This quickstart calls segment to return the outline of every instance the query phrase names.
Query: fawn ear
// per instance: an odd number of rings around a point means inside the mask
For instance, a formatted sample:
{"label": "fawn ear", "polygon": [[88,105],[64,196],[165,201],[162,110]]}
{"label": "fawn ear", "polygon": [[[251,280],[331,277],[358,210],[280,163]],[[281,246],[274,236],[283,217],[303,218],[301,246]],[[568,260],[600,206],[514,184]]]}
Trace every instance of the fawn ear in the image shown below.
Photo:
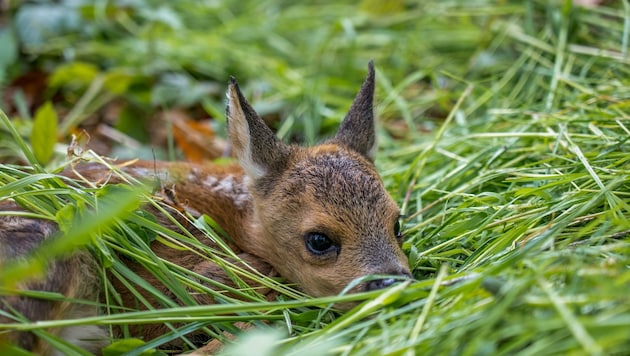
{"label": "fawn ear", "polygon": [[244,98],[234,77],[231,76],[227,93],[227,105],[226,112],[228,131],[233,150],[246,174],[254,180],[261,178],[273,170],[279,170],[285,161],[288,154],[288,146],[282,143],[258,115],[251,106]]}
{"label": "fawn ear", "polygon": [[360,90],[356,96],[350,109],[343,121],[335,137],[335,141],[363,155],[374,162],[376,147],[376,139],[375,134],[373,104],[375,84],[375,75],[373,61],[370,61],[368,65],[368,74]]}

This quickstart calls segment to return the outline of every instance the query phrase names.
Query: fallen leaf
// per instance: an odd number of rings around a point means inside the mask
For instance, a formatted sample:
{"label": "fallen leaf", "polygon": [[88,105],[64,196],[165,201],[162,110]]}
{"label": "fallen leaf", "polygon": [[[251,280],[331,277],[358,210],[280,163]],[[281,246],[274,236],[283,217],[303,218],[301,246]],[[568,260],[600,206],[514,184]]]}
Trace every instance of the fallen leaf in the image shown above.
{"label": "fallen leaf", "polygon": [[224,141],[217,137],[209,125],[207,120],[201,121],[196,121],[192,119],[183,111],[174,109],[165,112],[164,117],[172,123],[174,140],[177,146],[183,153],[188,161],[195,162],[201,162],[218,158],[222,156],[226,150],[226,145]]}

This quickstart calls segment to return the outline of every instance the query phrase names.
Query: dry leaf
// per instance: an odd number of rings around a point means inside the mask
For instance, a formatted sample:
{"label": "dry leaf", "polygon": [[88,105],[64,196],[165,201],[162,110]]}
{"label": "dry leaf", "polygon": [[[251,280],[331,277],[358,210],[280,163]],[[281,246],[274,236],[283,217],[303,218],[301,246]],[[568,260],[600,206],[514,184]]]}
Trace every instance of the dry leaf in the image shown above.
{"label": "dry leaf", "polygon": [[197,121],[190,119],[186,113],[180,110],[169,110],[163,114],[167,119],[171,121],[173,129],[173,134],[177,147],[181,149],[188,161],[195,162],[201,162],[214,159],[221,157],[226,150],[226,146],[225,142],[217,137],[206,121]]}

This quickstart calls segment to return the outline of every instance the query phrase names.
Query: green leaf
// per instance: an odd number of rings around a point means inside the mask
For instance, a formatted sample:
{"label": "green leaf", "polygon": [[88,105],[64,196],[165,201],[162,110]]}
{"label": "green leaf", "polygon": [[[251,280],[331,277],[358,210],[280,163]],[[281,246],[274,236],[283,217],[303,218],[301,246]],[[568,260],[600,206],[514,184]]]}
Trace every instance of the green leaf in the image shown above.
{"label": "green leaf", "polygon": [[[0,196],[4,197],[9,196],[14,192],[19,191],[24,189],[30,185],[36,184],[47,179],[54,179],[56,176],[52,174],[31,174],[29,175],[9,183],[7,183],[0,187]],[[2,173],[6,173],[3,170]]]}
{"label": "green leaf", "polygon": [[55,215],[57,223],[61,232],[66,234],[70,232],[73,226],[79,223],[82,213],[86,212],[86,204],[82,201],[77,201],[76,204],[68,204],[59,209]]}
{"label": "green leaf", "polygon": [[394,14],[403,12],[405,8],[405,3],[401,0],[382,1],[374,0],[364,0],[360,2],[360,9],[372,14],[377,15],[390,14]]}
{"label": "green leaf", "polygon": [[76,31],[80,29],[82,24],[80,16],[78,12],[78,6],[72,6],[66,2],[62,2],[57,4],[33,3],[20,4],[20,6],[16,6],[17,10],[12,20],[21,41],[25,46],[38,46],[45,45],[50,38],[55,38],[70,31]]}
{"label": "green leaf", "polygon": [[[148,245],[157,238],[158,234],[154,230],[147,228],[140,224],[131,221],[126,224],[130,229],[134,231],[137,235],[144,243]],[[157,224],[158,222],[157,218],[149,212],[142,210],[138,210],[134,212],[139,218],[144,219]],[[125,234],[123,230],[122,234]]]}
{"label": "green leaf", "polygon": [[36,113],[31,134],[31,143],[34,155],[38,162],[45,165],[52,157],[54,150],[54,146],[57,140],[57,130],[58,118],[51,103],[49,102],[40,107]]}
{"label": "green leaf", "polygon": [[[97,197],[96,206],[89,208],[81,204],[77,207],[82,211],[74,211],[75,216],[70,217],[74,220],[73,226],[59,239],[48,245],[48,253],[60,254],[69,250],[92,243],[95,235],[99,232],[109,228],[117,221],[123,219],[140,206],[141,195],[147,191],[146,187],[142,186],[133,187],[124,185],[108,185],[97,192],[96,197]],[[63,212],[71,215],[72,210]]]}
{"label": "green leaf", "polygon": [[5,343],[1,343],[0,346],[0,354],[4,355],[23,356],[31,356],[34,354],[11,344]]}
{"label": "green leaf", "polygon": [[[133,338],[128,338],[113,343],[106,347],[102,351],[102,356],[115,356],[122,355],[135,349],[145,344],[145,342],[139,339]],[[138,355],[151,355],[155,354],[155,350],[146,350]]]}
{"label": "green leaf", "polygon": [[120,95],[125,93],[133,82],[133,76],[126,72],[121,70],[113,70],[106,73],[104,79],[104,84],[105,88],[114,94]]}
{"label": "green leaf", "polygon": [[65,65],[59,66],[51,76],[50,78],[49,85],[54,88],[57,88],[65,86],[71,86],[83,88],[86,87],[95,79],[99,72],[98,68],[93,64],[82,62],[75,62]]}
{"label": "green leaf", "polygon": [[4,81],[7,76],[7,68],[11,65],[16,62],[18,55],[18,49],[14,31],[10,28],[0,30],[0,48],[2,48],[2,51],[0,51],[0,83]]}
{"label": "green leaf", "polygon": [[29,163],[33,168],[35,172],[39,173],[43,173],[44,169],[40,165],[34,155],[31,149],[25,141],[14,124],[14,122],[10,120],[2,110],[0,110],[0,127],[9,132],[11,138],[13,142],[17,147],[21,155],[23,155]]}

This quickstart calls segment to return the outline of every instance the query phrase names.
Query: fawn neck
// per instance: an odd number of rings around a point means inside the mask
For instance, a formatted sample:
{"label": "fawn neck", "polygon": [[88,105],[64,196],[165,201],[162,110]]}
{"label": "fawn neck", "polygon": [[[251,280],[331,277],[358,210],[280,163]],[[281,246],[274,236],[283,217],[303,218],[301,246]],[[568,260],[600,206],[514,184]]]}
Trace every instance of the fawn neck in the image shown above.
{"label": "fawn neck", "polygon": [[253,251],[247,240],[249,236],[258,234],[260,229],[257,217],[253,209],[254,205],[247,184],[247,178],[240,167],[236,165],[225,166],[209,165],[200,165],[181,163],[165,163],[167,173],[170,177],[166,184],[162,186],[162,195],[168,194],[168,199],[174,200],[172,203],[186,210],[194,216],[205,214],[212,218],[227,234],[241,250],[258,255],[257,251]]}

